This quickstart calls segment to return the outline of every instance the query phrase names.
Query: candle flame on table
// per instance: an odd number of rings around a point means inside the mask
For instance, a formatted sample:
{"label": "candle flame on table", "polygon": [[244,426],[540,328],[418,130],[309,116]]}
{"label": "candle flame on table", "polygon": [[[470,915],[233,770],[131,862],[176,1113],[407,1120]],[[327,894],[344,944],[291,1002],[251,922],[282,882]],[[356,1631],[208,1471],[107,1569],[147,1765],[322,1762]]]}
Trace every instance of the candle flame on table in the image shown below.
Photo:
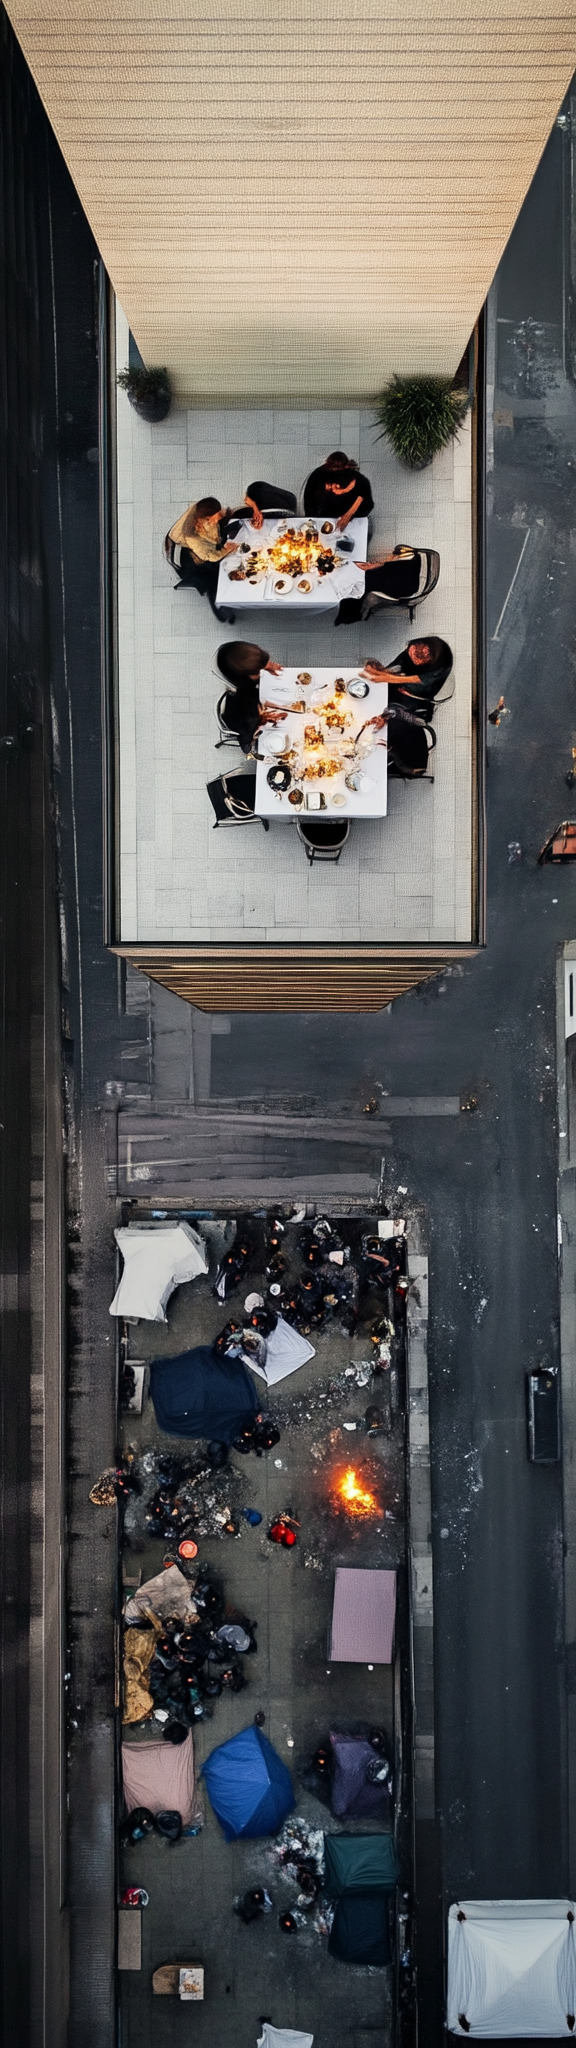
{"label": "candle flame on table", "polygon": [[336,1490],[341,1501],[351,1513],[358,1515],[380,1514],[382,1511],[372,1492],[364,1489],[358,1484],[355,1469],[349,1466],[346,1471],[338,1482]]}

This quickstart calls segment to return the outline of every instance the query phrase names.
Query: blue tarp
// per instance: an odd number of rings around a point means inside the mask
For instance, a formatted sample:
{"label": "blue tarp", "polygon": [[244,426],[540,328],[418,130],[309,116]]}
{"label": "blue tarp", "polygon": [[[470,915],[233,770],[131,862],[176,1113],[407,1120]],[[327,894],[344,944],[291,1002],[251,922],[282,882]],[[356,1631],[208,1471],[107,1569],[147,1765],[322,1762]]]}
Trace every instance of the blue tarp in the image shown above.
{"label": "blue tarp", "polygon": [[213,1750],[203,1767],[201,1775],[205,1778],[211,1802],[227,1841],[242,1837],[259,1837],[275,1834],[295,1805],[293,1786],[289,1771],[261,1730],[252,1726]]}
{"label": "blue tarp", "polygon": [[252,1421],[258,1408],[258,1400],[251,1377],[240,1359],[218,1355],[211,1346],[201,1346],[173,1357],[154,1360],[151,1365],[150,1390],[159,1427],[168,1434],[231,1443],[246,1423]]}

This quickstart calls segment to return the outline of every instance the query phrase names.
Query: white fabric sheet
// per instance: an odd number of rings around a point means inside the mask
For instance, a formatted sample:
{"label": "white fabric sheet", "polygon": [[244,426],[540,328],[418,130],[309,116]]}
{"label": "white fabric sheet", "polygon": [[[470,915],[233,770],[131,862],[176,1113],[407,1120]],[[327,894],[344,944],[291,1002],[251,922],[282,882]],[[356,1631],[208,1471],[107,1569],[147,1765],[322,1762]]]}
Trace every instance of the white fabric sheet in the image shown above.
{"label": "white fabric sheet", "polygon": [[165,1308],[174,1288],[208,1271],[208,1260],[204,1240],[184,1221],[172,1229],[145,1225],[115,1230],[115,1238],[124,1260],[124,1268],[120,1282],[109,1311],[111,1315],[166,1322]]}
{"label": "white fabric sheet", "polygon": [[190,1584],[176,1565],[171,1565],[140,1586],[127,1601],[125,1612],[126,1622],[134,1623],[152,1611],[161,1619],[176,1617],[182,1620],[191,1619],[197,1612]]}
{"label": "white fabric sheet", "polygon": [[278,2029],[268,2022],[264,2022],[262,2033],[258,2040],[257,2048],[313,2048],[314,2035],[287,2029]]}
{"label": "white fabric sheet", "polygon": [[[341,538],[352,542],[352,552],[346,553],[341,566],[327,576],[319,577],[317,572],[310,572],[312,587],[307,594],[298,589],[298,580],[289,578],[284,596],[274,588],[279,579],[278,569],[263,577],[257,584],[230,582],[230,571],[246,564],[247,557],[242,552],[242,544],[247,543],[252,550],[269,547],[276,540],[280,528],[288,523],[298,529],[306,524],[306,515],[292,514],[283,518],[279,516],[265,520],[261,529],[257,530],[248,521],[244,522],[235,537],[237,552],[224,559],[220,565],[216,602],[219,607],[233,606],[234,610],[267,608],[310,616],[335,609],[344,597],[362,597],[365,589],[365,573],[356,568],[354,560],[367,561],[368,521],[364,518],[352,520]],[[325,542],[338,550],[338,535],[334,529]]]}
{"label": "white fabric sheet", "polygon": [[[447,2028],[456,2035],[480,2039],[511,2038],[555,2039],[574,2035],[574,2027],[568,2026],[568,2017],[576,2012],[576,1948],[573,1922],[568,1918],[576,1909],[569,1899],[553,1900],[464,1901],[451,1905],[448,1918],[448,1969]],[[460,2024],[460,2014],[468,2023],[467,2029]]]}
{"label": "white fabric sheet", "polygon": [[255,1365],[247,1355],[246,1362],[252,1371],[265,1381],[268,1387],[273,1386],[284,1379],[302,1366],[307,1360],[315,1355],[315,1348],[280,1316],[276,1328],[266,1342],[266,1361],[263,1367]]}

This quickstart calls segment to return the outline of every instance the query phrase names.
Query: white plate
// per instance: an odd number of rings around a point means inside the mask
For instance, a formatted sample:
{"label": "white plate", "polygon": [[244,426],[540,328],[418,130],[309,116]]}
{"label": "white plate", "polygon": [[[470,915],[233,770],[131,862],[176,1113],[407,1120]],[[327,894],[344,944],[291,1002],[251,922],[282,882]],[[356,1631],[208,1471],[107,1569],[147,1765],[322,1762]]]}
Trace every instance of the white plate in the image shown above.
{"label": "white plate", "polygon": [[263,735],[267,752],[280,757],[284,752],[288,744],[288,738],[287,734],[273,730],[269,735],[266,731]]}

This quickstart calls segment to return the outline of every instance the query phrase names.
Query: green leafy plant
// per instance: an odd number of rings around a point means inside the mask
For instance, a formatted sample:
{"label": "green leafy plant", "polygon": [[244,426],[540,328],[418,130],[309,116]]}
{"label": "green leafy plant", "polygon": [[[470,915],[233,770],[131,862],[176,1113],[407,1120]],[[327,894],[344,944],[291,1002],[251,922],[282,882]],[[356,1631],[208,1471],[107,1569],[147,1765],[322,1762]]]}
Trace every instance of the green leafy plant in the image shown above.
{"label": "green leafy plant", "polygon": [[159,421],[166,417],[170,409],[171,401],[171,389],[168,373],[165,368],[147,368],[143,366],[132,366],[118,373],[117,382],[120,387],[125,390],[130,402],[141,417],[150,421]]}
{"label": "green leafy plant", "polygon": [[394,376],[392,382],[386,387],[377,403],[376,418],[381,428],[380,438],[385,437],[389,440],[399,460],[408,467],[421,468],[428,465],[439,450],[448,445],[458,432],[468,407],[469,400],[467,392],[454,389],[449,379],[434,375]]}

